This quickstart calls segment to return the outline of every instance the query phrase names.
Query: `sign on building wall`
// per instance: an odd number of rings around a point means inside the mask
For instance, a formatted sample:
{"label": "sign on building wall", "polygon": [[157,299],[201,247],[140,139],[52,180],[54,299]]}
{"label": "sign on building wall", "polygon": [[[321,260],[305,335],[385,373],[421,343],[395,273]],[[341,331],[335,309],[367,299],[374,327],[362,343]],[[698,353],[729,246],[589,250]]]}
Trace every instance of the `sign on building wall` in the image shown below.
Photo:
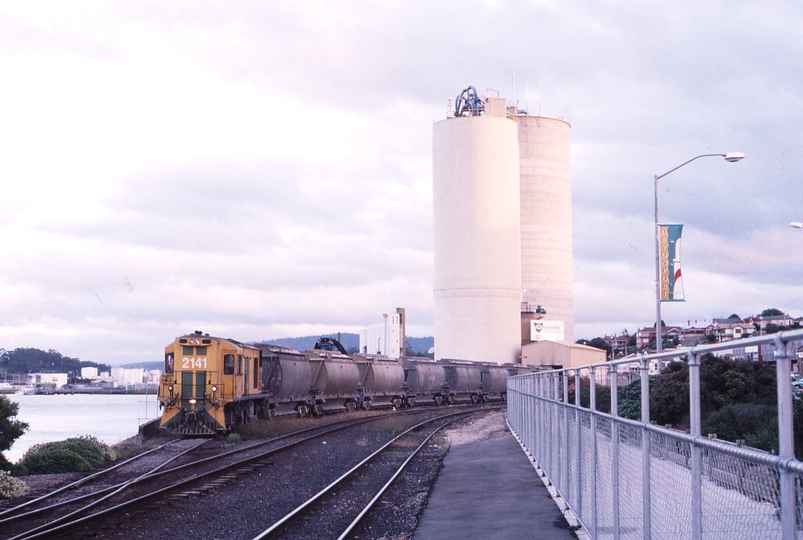
{"label": "sign on building wall", "polygon": [[531,341],[564,341],[564,321],[535,320],[531,320]]}
{"label": "sign on building wall", "polygon": [[668,225],[659,225],[659,257],[660,279],[660,297],[662,302],[685,301],[680,262],[680,251],[682,224],[672,224]]}

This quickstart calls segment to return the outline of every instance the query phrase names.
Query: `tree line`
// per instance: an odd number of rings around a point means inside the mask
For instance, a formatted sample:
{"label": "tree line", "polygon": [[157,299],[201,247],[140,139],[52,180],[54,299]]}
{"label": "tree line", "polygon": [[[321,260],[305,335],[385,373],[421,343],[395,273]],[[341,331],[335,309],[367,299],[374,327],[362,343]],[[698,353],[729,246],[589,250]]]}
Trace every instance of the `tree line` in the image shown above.
{"label": "tree line", "polygon": [[111,370],[110,365],[77,359],[65,356],[54,350],[45,351],[34,348],[18,348],[11,351],[0,349],[0,371],[4,371],[8,374],[25,374],[41,372],[62,373],[72,373],[74,377],[80,377],[81,367],[97,367],[99,372]]}

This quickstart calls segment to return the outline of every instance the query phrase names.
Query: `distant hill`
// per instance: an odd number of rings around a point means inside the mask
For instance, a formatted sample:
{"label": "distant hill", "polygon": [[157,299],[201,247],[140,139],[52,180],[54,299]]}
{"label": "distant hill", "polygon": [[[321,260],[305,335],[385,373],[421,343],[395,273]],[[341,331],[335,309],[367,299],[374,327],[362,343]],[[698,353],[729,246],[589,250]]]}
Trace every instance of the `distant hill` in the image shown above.
{"label": "distant hill", "polygon": [[[266,343],[285,346],[301,351],[307,349],[312,349],[317,341],[321,336],[316,335],[293,338],[283,338],[263,341]],[[434,337],[407,337],[407,346],[417,356],[426,356],[428,352],[434,345]],[[340,341],[346,350],[356,352],[359,350],[359,335],[355,333],[340,333]],[[328,334],[322,337],[331,337],[337,339],[337,334]]]}
{"label": "distant hill", "polygon": [[131,369],[136,368],[143,368],[147,370],[164,370],[164,361],[149,361],[147,362],[140,362],[130,363],[119,366],[119,367]]}
{"label": "distant hill", "polygon": [[7,374],[25,374],[38,372],[59,373],[71,373],[75,376],[80,376],[81,367],[96,367],[100,371],[109,371],[109,365],[64,356],[57,351],[53,350],[44,351],[36,348],[19,348],[9,351],[0,348],[0,370]]}
{"label": "distant hill", "polygon": [[[285,346],[300,351],[307,349],[312,349],[317,341],[322,337],[338,338],[338,334],[326,334],[322,336],[318,335],[289,338],[281,338],[262,341],[261,343]],[[359,334],[353,333],[340,333],[340,342],[346,350],[352,350],[357,351],[359,347]]]}
{"label": "distant hill", "polygon": [[434,337],[411,337],[407,336],[407,342],[408,348],[414,352],[416,356],[423,356],[427,355],[429,350],[434,346]]}

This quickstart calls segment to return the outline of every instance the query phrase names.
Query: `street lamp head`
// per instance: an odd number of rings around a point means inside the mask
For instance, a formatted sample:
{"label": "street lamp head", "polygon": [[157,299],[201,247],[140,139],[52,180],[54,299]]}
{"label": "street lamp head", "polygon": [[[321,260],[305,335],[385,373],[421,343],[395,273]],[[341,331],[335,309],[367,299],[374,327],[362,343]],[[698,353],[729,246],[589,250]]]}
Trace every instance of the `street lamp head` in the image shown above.
{"label": "street lamp head", "polygon": [[724,155],[726,161],[731,162],[735,162],[739,161],[745,157],[745,154],[740,152],[729,152]]}
{"label": "street lamp head", "polygon": [[791,226],[795,228],[799,229],[803,228],[803,222],[791,222],[790,225]]}

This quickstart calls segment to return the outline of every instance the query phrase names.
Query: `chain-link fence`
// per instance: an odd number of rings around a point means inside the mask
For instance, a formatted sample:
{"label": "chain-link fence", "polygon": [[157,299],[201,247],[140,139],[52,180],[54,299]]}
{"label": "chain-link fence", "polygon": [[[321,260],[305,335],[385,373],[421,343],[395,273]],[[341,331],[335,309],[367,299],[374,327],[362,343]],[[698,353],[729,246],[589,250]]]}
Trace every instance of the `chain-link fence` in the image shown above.
{"label": "chain-link fence", "polygon": [[[520,441],[592,539],[642,539],[803,539],[803,463],[794,457],[792,409],[791,365],[796,356],[798,342],[803,341],[803,329],[738,341],[743,346],[774,344],[777,375],[779,437],[777,455],[700,435],[700,361],[702,354],[733,349],[733,344],[723,343],[569,369],[537,372],[508,379],[508,420]],[[651,424],[649,416],[649,362],[688,361],[689,373],[690,429],[686,432]],[[618,416],[617,390],[621,382],[641,380],[641,418],[638,422]],[[611,388],[610,414],[597,411],[596,394],[598,385]],[[582,406],[580,389],[585,381],[589,388],[588,406]]]}

